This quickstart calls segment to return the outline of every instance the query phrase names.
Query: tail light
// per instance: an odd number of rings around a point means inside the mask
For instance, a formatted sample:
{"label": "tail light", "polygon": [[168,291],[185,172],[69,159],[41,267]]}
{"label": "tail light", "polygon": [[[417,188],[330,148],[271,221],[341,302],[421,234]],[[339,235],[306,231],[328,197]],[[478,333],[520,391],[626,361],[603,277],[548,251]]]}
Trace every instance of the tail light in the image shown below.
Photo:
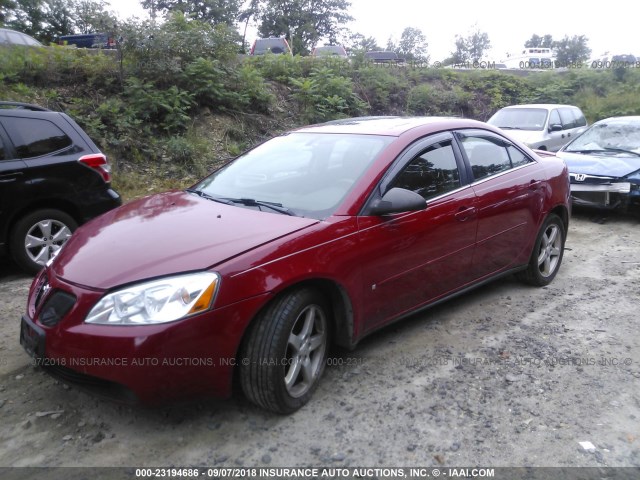
{"label": "tail light", "polygon": [[101,154],[92,154],[83,156],[78,159],[79,162],[97,171],[101,176],[106,183],[111,183],[111,168],[109,164],[105,155]]}
{"label": "tail light", "polygon": [[258,42],[254,41],[254,43],[253,43],[250,51],[250,55],[254,55],[254,52],[256,47],[256,43]]}

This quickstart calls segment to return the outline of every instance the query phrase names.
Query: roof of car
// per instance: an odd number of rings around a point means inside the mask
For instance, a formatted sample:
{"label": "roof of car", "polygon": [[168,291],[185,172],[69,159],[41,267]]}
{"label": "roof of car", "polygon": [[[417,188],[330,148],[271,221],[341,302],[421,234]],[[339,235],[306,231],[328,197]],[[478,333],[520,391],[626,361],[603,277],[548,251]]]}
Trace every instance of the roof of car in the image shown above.
{"label": "roof of car", "polygon": [[385,116],[381,117],[361,117],[338,120],[316,125],[299,128],[296,132],[333,133],[341,133],[364,134],[398,136],[410,130],[420,127],[427,127],[426,130],[436,131],[454,128],[470,128],[487,127],[484,123],[473,120],[448,117],[402,117]]}
{"label": "roof of car", "polygon": [[544,109],[557,108],[579,108],[573,105],[563,104],[523,104],[519,105],[514,105],[503,107],[507,109],[518,108],[540,108]]}
{"label": "roof of car", "polygon": [[17,30],[1,27],[0,32],[13,32],[28,38],[33,42],[41,46],[43,46],[43,44],[31,36]]}

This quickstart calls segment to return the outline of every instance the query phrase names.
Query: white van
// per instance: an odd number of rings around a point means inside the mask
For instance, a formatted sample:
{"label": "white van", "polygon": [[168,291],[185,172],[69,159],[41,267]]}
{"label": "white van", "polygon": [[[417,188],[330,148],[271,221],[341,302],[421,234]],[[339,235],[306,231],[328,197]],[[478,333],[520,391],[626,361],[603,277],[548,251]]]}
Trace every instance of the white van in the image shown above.
{"label": "white van", "polygon": [[556,151],[585,130],[587,126],[587,121],[581,110],[577,106],[553,104],[529,104],[509,106],[498,111],[486,122],[507,131],[512,137],[524,143],[531,148],[542,150]]}

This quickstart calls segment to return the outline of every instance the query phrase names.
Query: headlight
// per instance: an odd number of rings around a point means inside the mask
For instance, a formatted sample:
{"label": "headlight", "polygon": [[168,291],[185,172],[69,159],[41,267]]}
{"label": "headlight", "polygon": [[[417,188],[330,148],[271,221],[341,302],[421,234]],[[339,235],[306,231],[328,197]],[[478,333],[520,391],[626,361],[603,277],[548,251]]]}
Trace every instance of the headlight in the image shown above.
{"label": "headlight", "polygon": [[146,325],[170,322],[204,311],[210,307],[216,292],[220,277],[216,273],[204,272],[170,277],[139,284],[116,291],[105,296],[92,308],[85,320],[86,323],[114,325]]}

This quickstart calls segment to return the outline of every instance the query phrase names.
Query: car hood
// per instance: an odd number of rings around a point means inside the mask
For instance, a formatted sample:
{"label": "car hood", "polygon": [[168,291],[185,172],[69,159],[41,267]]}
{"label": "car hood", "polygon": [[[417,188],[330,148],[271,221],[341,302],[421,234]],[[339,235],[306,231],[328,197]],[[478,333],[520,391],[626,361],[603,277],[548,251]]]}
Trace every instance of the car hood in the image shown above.
{"label": "car hood", "polygon": [[640,157],[633,156],[613,155],[595,155],[574,153],[561,151],[556,155],[563,159],[568,166],[569,172],[574,173],[619,178],[630,174],[640,169]]}
{"label": "car hood", "polygon": [[318,220],[291,216],[216,203],[185,192],[168,192],[143,198],[106,213],[78,229],[60,252],[52,266],[55,274],[66,281],[93,288],[104,289],[149,278],[209,268],[264,244],[316,224]]}

